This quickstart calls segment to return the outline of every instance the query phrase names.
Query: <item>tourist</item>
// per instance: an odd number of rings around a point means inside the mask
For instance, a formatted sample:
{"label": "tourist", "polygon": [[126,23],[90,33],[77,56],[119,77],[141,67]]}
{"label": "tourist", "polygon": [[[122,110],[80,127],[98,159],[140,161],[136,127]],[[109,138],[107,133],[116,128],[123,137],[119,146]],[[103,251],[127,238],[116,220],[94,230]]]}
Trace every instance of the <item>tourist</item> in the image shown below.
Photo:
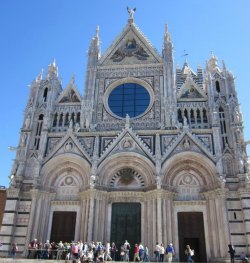
{"label": "tourist", "polygon": [[145,244],[144,251],[143,263],[144,262],[150,262],[149,257],[149,253],[148,248]]}
{"label": "tourist", "polygon": [[143,260],[144,256],[144,248],[141,242],[139,244],[139,255],[141,262]]}
{"label": "tourist", "polygon": [[156,260],[156,262],[159,262],[160,260],[160,252],[161,248],[158,242],[156,242],[156,244],[154,252]]}
{"label": "tourist", "polygon": [[120,249],[120,261],[125,261],[125,249],[123,244]]}
{"label": "tourist", "polygon": [[18,247],[16,243],[13,243],[11,249],[11,253],[12,259],[16,259],[16,254],[18,250]]}
{"label": "tourist", "polygon": [[187,245],[186,248],[185,253],[187,257],[187,261],[188,263],[192,263],[193,262],[192,257],[194,254],[194,250],[191,249],[189,245]]}
{"label": "tourist", "polygon": [[57,250],[58,250],[56,260],[61,260],[62,259],[63,249],[64,251],[64,246],[61,240],[58,245]]}
{"label": "tourist", "polygon": [[139,252],[139,248],[138,244],[135,244],[134,253],[134,263],[136,261],[140,261]]}
{"label": "tourist", "polygon": [[174,254],[174,250],[172,242],[171,244],[170,242],[166,249],[167,259],[168,259],[168,263],[171,263],[172,261],[172,259]]}
{"label": "tourist", "polygon": [[228,252],[230,255],[231,263],[234,263],[235,251],[235,249],[233,245],[231,244],[228,245],[229,251]]}
{"label": "tourist", "polygon": [[160,252],[159,250],[160,256],[160,262],[164,262],[164,259],[165,249],[162,243],[160,246]]}
{"label": "tourist", "polygon": [[125,261],[127,261],[128,263],[129,259],[129,252],[131,248],[130,243],[126,240],[125,239],[124,247],[125,257]]}
{"label": "tourist", "polygon": [[241,252],[240,258],[242,261],[242,263],[248,263],[248,259],[245,253],[243,252]]}
{"label": "tourist", "polygon": [[110,253],[111,251],[111,257],[114,262],[116,258],[116,256],[117,249],[115,243],[113,242],[111,246]]}

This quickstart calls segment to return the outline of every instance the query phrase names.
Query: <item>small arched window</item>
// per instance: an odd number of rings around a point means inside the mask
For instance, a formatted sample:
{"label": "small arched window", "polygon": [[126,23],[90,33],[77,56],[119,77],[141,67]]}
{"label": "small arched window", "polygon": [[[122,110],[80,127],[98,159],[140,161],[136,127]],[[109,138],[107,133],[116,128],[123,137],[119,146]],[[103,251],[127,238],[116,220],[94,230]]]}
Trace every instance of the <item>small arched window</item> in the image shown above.
{"label": "small arched window", "polygon": [[68,126],[69,124],[69,113],[66,113],[65,118],[64,126]]}
{"label": "small arched window", "polygon": [[221,90],[220,89],[220,84],[218,80],[215,82],[216,90],[219,94]]}
{"label": "small arched window", "polygon": [[63,120],[63,113],[61,113],[59,119],[59,121],[58,126],[62,126]]}
{"label": "small arched window", "polygon": [[47,86],[44,90],[43,97],[43,101],[46,102],[47,100],[48,93],[48,89]]}
{"label": "small arched window", "polygon": [[197,109],[196,113],[197,115],[197,123],[201,123],[201,113],[200,109]]}
{"label": "small arched window", "polygon": [[180,109],[178,109],[178,120],[181,124],[183,121],[182,113]]}
{"label": "small arched window", "polygon": [[74,124],[75,122],[75,114],[74,111],[71,115],[71,119],[73,122]]}
{"label": "small arched window", "polygon": [[57,125],[58,118],[58,114],[57,113],[54,115],[53,126],[54,127],[58,126]]}
{"label": "small arched window", "polygon": [[220,127],[222,139],[223,148],[225,148],[226,145],[228,145],[227,131],[226,126],[226,122],[224,110],[221,106],[219,109],[219,111]]}
{"label": "small arched window", "polygon": [[190,118],[191,124],[194,124],[195,122],[194,114],[194,110],[192,108],[190,111]]}
{"label": "small arched window", "polygon": [[203,122],[206,123],[208,122],[206,109],[203,109]]}
{"label": "small arched window", "polygon": [[76,122],[79,124],[80,122],[80,111],[79,113],[78,111],[77,116]]}
{"label": "small arched window", "polygon": [[39,148],[41,134],[43,122],[44,115],[42,114],[40,114],[38,120],[36,132],[35,137],[34,145],[36,150],[40,149]]}

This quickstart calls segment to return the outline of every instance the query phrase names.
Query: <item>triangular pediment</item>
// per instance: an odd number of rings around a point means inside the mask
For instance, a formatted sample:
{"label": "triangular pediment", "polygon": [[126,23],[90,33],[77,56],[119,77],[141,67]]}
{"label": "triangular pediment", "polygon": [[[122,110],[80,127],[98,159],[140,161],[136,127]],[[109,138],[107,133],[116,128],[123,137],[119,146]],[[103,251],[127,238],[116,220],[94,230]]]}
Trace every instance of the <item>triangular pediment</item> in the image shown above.
{"label": "triangular pediment", "polygon": [[90,163],[91,163],[91,159],[89,154],[83,147],[74,134],[70,133],[68,134],[66,134],[60,141],[56,141],[54,148],[49,152],[45,159],[45,163],[46,162],[55,156],[63,154],[75,154],[80,156],[84,158]]}
{"label": "triangular pediment", "polygon": [[191,76],[189,77],[188,77],[180,89],[180,92],[178,96],[178,101],[205,101],[207,100],[207,96],[203,90],[198,86],[192,78]]}
{"label": "triangular pediment", "polygon": [[168,158],[172,156],[181,152],[185,152],[187,151],[200,153],[206,156],[214,162],[215,162],[215,158],[212,153],[210,148],[200,139],[199,138],[188,131],[183,131],[179,136],[174,138],[175,139],[171,141],[166,148],[162,158],[163,162]]}
{"label": "triangular pediment", "polygon": [[128,24],[122,32],[107,50],[99,62],[99,65],[113,65],[140,64],[144,64],[161,63],[161,58],[156,50],[150,43],[138,28],[133,24]]}
{"label": "triangular pediment", "polygon": [[72,79],[67,87],[60,95],[57,101],[59,102],[57,103],[80,103],[81,101],[81,97],[75,85],[74,80],[75,79]]}
{"label": "triangular pediment", "polygon": [[100,158],[100,163],[107,157],[117,153],[124,152],[131,152],[138,153],[148,158],[153,162],[155,161],[153,154],[149,148],[143,141],[132,129],[127,127],[127,128],[123,129],[121,133],[115,138],[113,140],[107,147],[101,155]]}

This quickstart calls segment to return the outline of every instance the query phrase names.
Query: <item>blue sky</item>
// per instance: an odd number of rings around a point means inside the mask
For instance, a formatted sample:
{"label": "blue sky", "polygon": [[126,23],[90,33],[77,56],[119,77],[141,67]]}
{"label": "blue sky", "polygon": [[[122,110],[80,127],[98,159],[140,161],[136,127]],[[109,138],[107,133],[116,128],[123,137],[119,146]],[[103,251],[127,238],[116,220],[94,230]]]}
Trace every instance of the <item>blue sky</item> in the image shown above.
{"label": "blue sky", "polygon": [[245,139],[250,140],[250,109],[249,105],[250,91],[249,83],[250,41],[250,0],[211,0],[207,1],[197,0],[153,0],[94,0],[90,1],[76,0],[1,0],[0,5],[0,32],[1,36],[0,50],[1,97],[0,110],[1,114],[0,143],[0,185],[9,186],[9,176],[15,153],[8,150],[8,146],[17,146],[25,107],[29,90],[28,86],[39,73],[42,67],[47,71],[47,66],[55,58],[58,65],[64,89],[74,73],[79,92],[83,95],[85,73],[86,69],[87,52],[91,39],[95,33],[96,25],[100,26],[101,49],[103,53],[126,25],[128,17],[126,6],[136,7],[135,22],[161,54],[165,24],[168,23],[175,50],[175,65],[182,65],[184,61],[184,49],[188,54],[188,62],[195,71],[199,63],[204,69],[205,61],[209,58],[211,50],[217,56],[221,66],[221,60],[224,60],[228,69],[233,71],[236,78],[236,85],[243,115],[245,130]]}

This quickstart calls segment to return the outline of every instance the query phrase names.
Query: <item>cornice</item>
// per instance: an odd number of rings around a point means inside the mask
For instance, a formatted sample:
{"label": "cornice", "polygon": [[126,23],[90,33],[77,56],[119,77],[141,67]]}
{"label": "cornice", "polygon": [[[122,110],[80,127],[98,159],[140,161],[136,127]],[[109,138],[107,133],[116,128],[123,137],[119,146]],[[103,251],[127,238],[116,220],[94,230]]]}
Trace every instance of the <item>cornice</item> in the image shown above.
{"label": "cornice", "polygon": [[142,64],[135,64],[129,65],[123,64],[125,65],[120,64],[116,65],[99,65],[98,64],[97,69],[99,72],[109,70],[109,71],[113,70],[117,70],[118,71],[122,69],[132,69],[130,70],[137,69],[155,68],[157,68],[162,69],[163,65],[163,61],[162,63],[158,63]]}
{"label": "cornice", "polygon": [[64,206],[78,206],[80,205],[80,201],[69,201],[63,200],[65,201],[51,201],[51,205]]}

